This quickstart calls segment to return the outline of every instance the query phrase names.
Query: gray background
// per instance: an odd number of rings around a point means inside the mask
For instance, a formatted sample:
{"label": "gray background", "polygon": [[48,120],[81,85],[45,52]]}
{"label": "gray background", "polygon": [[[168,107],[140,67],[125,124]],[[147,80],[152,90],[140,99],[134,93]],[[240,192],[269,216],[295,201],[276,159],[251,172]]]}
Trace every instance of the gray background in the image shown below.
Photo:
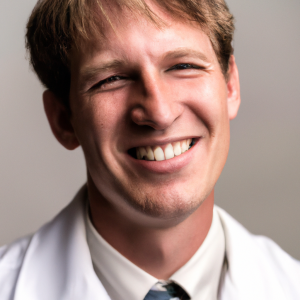
{"label": "gray background", "polygon": [[[216,203],[224,208],[252,232],[269,236],[294,257],[300,259],[300,223],[299,219],[300,201],[300,117],[300,0],[228,0],[229,5],[236,18],[235,53],[240,72],[242,95],[242,103],[238,117],[231,124],[232,135],[230,152],[227,163],[216,188]],[[41,96],[43,89],[30,69],[25,58],[24,41],[24,26],[36,0],[0,0],[0,142],[0,244],[7,243],[18,237],[34,231],[45,222],[50,219],[71,200],[75,192],[86,180],[83,156],[80,149],[70,152],[62,148],[52,136],[43,111]]]}

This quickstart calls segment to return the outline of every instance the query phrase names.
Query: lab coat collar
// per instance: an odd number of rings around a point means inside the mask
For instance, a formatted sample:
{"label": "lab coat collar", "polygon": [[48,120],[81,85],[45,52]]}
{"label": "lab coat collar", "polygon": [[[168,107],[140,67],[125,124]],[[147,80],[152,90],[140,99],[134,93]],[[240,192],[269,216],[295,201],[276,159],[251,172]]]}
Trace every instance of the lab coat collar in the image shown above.
{"label": "lab coat collar", "polygon": [[19,277],[15,295],[15,300],[22,300],[26,299],[35,300],[83,300],[108,300],[110,299],[102,285],[95,274],[86,240],[86,234],[84,220],[84,203],[87,198],[87,190],[85,185],[78,193],[70,204],[57,216],[52,221],[41,228],[32,238],[27,251]]}
{"label": "lab coat collar", "polygon": [[[287,299],[284,289],[284,283],[279,280],[278,272],[275,268],[274,260],[272,257],[272,250],[267,248],[265,242],[266,238],[253,235],[249,232],[227,213],[222,209],[217,207],[224,231],[225,239],[226,256],[228,263],[228,269],[225,275],[223,283],[221,283],[220,300],[263,300],[267,299],[278,300],[282,300]],[[269,240],[275,247],[275,249],[279,249],[279,247]]]}
{"label": "lab coat collar", "polygon": [[[110,300],[104,288],[94,271],[92,262],[86,239],[86,233],[84,219],[84,203],[87,198],[87,189],[85,185],[78,193],[74,199],[60,214],[34,234],[28,247],[16,287],[15,300],[29,299],[34,300],[100,300]],[[228,270],[221,285],[219,299],[224,300],[263,300],[267,299],[278,300],[286,299],[281,286],[274,274],[271,262],[267,257],[265,249],[253,241],[253,236],[223,210],[217,207],[225,234],[226,248],[226,254],[228,262]]]}

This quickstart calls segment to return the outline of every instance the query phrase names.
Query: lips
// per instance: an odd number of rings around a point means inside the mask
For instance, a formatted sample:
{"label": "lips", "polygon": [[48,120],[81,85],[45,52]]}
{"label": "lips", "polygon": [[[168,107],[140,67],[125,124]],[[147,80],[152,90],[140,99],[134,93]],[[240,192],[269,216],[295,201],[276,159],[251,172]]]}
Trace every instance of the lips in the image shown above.
{"label": "lips", "polygon": [[139,160],[156,161],[161,161],[170,159],[176,157],[174,156],[179,156],[189,150],[194,144],[194,139],[185,139],[183,140],[174,142],[163,145],[149,146],[139,147],[133,148],[129,150],[129,154],[133,157]]}

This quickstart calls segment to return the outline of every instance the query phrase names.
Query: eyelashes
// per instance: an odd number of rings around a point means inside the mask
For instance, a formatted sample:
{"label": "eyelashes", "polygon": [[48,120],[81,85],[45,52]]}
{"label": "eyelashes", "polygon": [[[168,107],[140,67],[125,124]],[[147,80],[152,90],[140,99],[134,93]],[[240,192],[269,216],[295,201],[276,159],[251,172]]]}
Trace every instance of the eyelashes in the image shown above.
{"label": "eyelashes", "polygon": [[[93,91],[97,90],[102,91],[112,90],[122,86],[125,85],[125,82],[134,80],[137,76],[127,76],[115,75],[100,81],[93,86],[91,87],[89,91]],[[179,63],[166,70],[166,72],[173,71],[187,70],[191,69],[200,70],[206,69],[205,68],[201,66],[188,63]]]}
{"label": "eyelashes", "polygon": [[104,88],[106,86],[113,85],[115,81],[116,82],[127,78],[123,76],[119,76],[115,75],[117,76],[112,76],[103,80],[102,80],[93,86],[92,87],[90,90],[92,90],[100,88]]}
{"label": "eyelashes", "polygon": [[187,63],[179,63],[181,64],[177,64],[172,67],[169,69],[167,70],[178,70],[193,69],[202,69],[204,68],[196,65],[195,65]]}

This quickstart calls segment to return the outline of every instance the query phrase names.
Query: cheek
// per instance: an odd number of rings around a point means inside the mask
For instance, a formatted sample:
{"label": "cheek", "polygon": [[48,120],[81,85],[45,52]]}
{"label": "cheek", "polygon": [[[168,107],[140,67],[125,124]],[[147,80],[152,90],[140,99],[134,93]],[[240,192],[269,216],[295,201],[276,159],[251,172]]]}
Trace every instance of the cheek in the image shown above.
{"label": "cheek", "polygon": [[206,76],[206,78],[201,78],[197,80],[187,82],[183,85],[178,86],[174,89],[174,93],[189,110],[201,120],[209,131],[209,132],[213,132],[224,126],[228,123],[227,98],[227,88],[226,83],[223,77],[211,78],[214,76]]}
{"label": "cheek", "polygon": [[105,143],[106,140],[110,140],[115,138],[118,134],[119,128],[123,122],[126,111],[124,105],[123,106],[124,101],[119,101],[118,97],[111,95],[111,97],[103,96],[103,94],[97,94],[87,99],[83,99],[82,105],[76,107],[74,115],[75,119],[76,132],[78,132],[79,137],[82,141],[88,139],[92,142],[99,141],[101,140],[101,144]]}

